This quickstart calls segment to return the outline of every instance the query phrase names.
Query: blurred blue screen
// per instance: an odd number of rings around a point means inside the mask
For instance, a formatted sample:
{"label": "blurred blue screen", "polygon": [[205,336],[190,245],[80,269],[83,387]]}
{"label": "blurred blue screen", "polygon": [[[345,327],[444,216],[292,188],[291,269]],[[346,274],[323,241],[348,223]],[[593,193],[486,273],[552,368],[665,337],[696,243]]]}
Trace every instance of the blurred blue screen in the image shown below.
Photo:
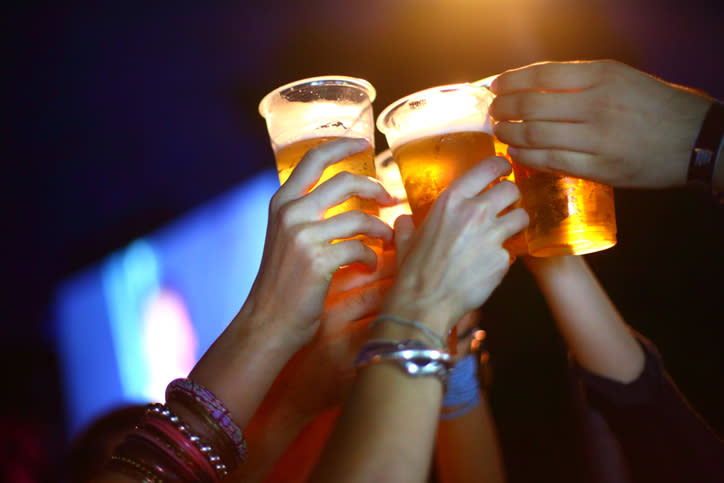
{"label": "blurred blue screen", "polygon": [[276,171],[261,174],[228,193],[202,206],[161,229],[135,241],[96,264],[62,282],[56,290],[54,304],[54,326],[61,362],[61,372],[67,418],[68,435],[72,436],[98,416],[120,405],[162,400],[165,385],[175,377],[184,377],[198,359],[237,313],[250,289],[259,266],[264,243],[269,201],[279,185]]}

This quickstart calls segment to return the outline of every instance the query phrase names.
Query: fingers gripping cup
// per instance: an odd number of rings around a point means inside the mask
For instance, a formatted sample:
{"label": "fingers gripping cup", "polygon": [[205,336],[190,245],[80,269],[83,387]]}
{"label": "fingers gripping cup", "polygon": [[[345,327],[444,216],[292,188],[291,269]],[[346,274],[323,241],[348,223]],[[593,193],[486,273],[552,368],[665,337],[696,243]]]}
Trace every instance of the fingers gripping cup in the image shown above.
{"label": "fingers gripping cup", "polygon": [[[326,76],[303,79],[280,87],[265,96],[259,104],[259,113],[265,118],[281,184],[285,183],[298,163],[310,148],[338,138],[361,138],[368,141],[369,146],[365,151],[346,158],[326,168],[318,184],[343,171],[375,178],[374,151],[374,121],[372,106],[376,93],[372,85],[363,79],[340,76]],[[357,208],[373,215],[378,215],[378,205],[373,201],[353,197],[326,211],[325,218]]]}
{"label": "fingers gripping cup", "polygon": [[396,101],[385,109],[377,119],[377,127],[385,135],[399,169],[415,224],[419,226],[440,194],[450,183],[486,157],[495,155],[494,139],[491,120],[488,115],[488,108],[494,96],[487,89],[467,84],[454,84],[423,90]]}
{"label": "fingers gripping cup", "polygon": [[[596,182],[557,174],[546,173],[519,165],[511,160],[507,153],[507,146],[495,138],[497,153],[506,157],[512,162],[516,185],[520,188],[522,205],[529,215],[530,221],[525,233],[529,254],[538,257],[548,257],[564,255],[580,255],[604,250],[616,245],[616,226],[613,188]],[[492,76],[472,83],[488,88],[496,76]]]}

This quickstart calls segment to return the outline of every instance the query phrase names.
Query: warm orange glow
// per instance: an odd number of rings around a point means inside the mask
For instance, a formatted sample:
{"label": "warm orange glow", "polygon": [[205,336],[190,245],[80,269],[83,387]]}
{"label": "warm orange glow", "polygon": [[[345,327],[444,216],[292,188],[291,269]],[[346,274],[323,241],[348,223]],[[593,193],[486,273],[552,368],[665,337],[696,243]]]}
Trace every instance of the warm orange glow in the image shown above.
{"label": "warm orange glow", "polygon": [[[507,153],[508,146],[495,138],[496,155],[506,157],[513,165],[514,171],[507,179],[517,184],[521,191],[521,199],[515,206],[522,206],[530,215],[530,225],[525,231],[506,241],[505,246],[511,254],[530,254],[537,257],[547,257],[565,255],[581,255],[607,249],[616,244],[616,227],[612,188],[587,180],[544,173],[515,164]],[[473,85],[489,87],[497,74],[474,82]]]}
{"label": "warm orange glow", "polygon": [[600,251],[611,247],[616,244],[616,225],[613,192],[612,187],[586,180],[541,172],[515,165],[516,179],[522,194],[522,203],[530,218],[530,224],[527,230],[528,247],[532,256],[543,257],[566,255],[578,255]]}
{"label": "warm orange glow", "polygon": [[[276,160],[281,185],[285,183],[302,157],[311,148],[334,139],[333,137],[321,137],[299,141],[283,147],[276,152]],[[375,167],[373,157],[373,150],[371,146],[367,150],[344,159],[326,168],[317,184],[312,189],[341,172],[345,171],[369,177],[375,177]],[[354,197],[328,210],[325,215],[326,218],[354,209],[358,209],[377,216],[378,209],[375,202]]]}
{"label": "warm orange glow", "polygon": [[390,150],[386,150],[378,155],[375,159],[375,164],[376,176],[388,192],[399,200],[399,203],[390,207],[379,207],[379,217],[389,225],[393,226],[397,217],[403,214],[412,214],[411,209],[407,199],[407,195],[396,163],[393,158]]}

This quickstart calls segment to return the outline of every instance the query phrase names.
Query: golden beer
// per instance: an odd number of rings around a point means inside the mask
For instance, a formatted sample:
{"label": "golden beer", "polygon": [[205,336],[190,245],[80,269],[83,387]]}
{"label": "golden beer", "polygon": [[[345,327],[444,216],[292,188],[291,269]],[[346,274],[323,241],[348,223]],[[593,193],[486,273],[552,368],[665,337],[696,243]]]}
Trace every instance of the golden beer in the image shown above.
{"label": "golden beer", "polygon": [[[505,156],[513,164],[514,178],[521,192],[520,204],[529,215],[530,223],[525,233],[528,252],[535,257],[548,257],[564,255],[579,255],[604,250],[616,244],[616,224],[613,191],[612,187],[595,182],[572,177],[540,172],[517,164],[507,154],[507,145],[495,139],[497,155]],[[489,88],[497,74],[475,82],[472,84]],[[506,243],[519,245],[519,237],[514,237]]]}
{"label": "golden beer", "polygon": [[[378,118],[377,127],[386,135],[402,177],[415,224],[420,224],[441,192],[454,180],[480,161],[497,153],[488,110],[493,95],[485,88],[464,83],[428,89],[408,96],[388,106]],[[512,256],[527,253],[527,246],[521,233],[505,241],[504,246]],[[503,214],[517,206],[517,204],[502,212]]]}
{"label": "golden beer", "polygon": [[[341,138],[366,139],[370,147],[363,152],[346,158],[326,168],[317,184],[312,189],[343,170],[370,177],[375,177],[374,154],[374,122],[372,106],[376,93],[374,87],[364,79],[342,76],[323,76],[303,79],[281,86],[267,94],[259,103],[259,113],[265,118],[272,147],[275,155],[280,182],[284,184],[308,150],[323,143]],[[350,210],[358,209],[374,215],[378,214],[378,206],[375,201],[353,197],[325,211],[325,219]],[[382,246],[381,240],[370,240],[367,236],[359,236],[369,246]]]}
{"label": "golden beer", "polygon": [[[421,224],[437,198],[452,182],[481,160],[495,154],[491,121],[487,111],[493,96],[485,89],[467,84],[453,84],[424,90],[402,98],[385,108],[377,120],[377,128],[384,133],[400,171],[415,225]],[[457,330],[454,326],[449,335],[451,353],[455,353]]]}
{"label": "golden beer", "polygon": [[527,229],[527,241],[530,254],[537,257],[546,257],[564,255],[579,255],[604,250],[616,244],[616,227],[613,189],[609,186],[587,180],[542,172],[514,164],[514,169],[517,182],[522,194],[522,205],[529,215],[530,223]]}
{"label": "golden beer", "polygon": [[[285,183],[298,163],[308,150],[323,143],[339,138],[335,137],[321,137],[297,141],[278,149],[275,155],[278,173],[281,185]],[[374,152],[371,146],[364,151],[344,159],[326,168],[319,181],[312,189],[340,172],[345,171],[356,174],[375,178]],[[325,218],[355,209],[359,209],[373,215],[378,215],[378,204],[374,201],[353,197],[327,210]]]}
{"label": "golden beer", "polygon": [[415,224],[419,226],[442,191],[454,180],[484,158],[495,155],[493,138],[490,134],[478,131],[462,131],[460,132],[449,132],[426,136],[410,140],[392,148],[394,157],[398,165],[405,188]]}

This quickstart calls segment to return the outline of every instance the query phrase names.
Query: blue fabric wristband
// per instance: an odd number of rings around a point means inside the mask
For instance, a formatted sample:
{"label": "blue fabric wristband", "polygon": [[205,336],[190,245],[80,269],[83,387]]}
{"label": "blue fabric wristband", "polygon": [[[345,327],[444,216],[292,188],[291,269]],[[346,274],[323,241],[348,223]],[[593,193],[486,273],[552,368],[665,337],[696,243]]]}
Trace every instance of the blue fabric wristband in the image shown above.
{"label": "blue fabric wristband", "polygon": [[473,354],[469,354],[460,360],[451,371],[448,381],[448,386],[447,391],[444,396],[442,404],[443,408],[454,407],[460,406],[460,409],[452,412],[441,414],[440,419],[445,420],[452,419],[466,413],[480,402],[480,385],[477,377],[476,356]]}

